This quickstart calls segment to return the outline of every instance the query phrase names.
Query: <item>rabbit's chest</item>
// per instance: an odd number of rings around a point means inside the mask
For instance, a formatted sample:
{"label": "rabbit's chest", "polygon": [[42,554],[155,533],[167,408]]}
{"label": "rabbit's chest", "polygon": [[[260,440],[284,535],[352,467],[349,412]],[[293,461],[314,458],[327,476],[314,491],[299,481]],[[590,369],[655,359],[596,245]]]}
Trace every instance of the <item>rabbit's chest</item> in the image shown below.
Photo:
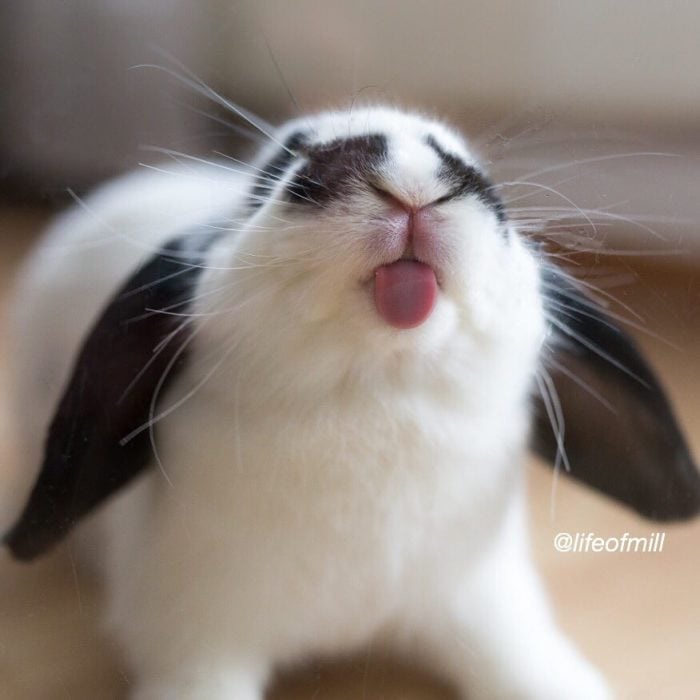
{"label": "rabbit's chest", "polygon": [[[416,567],[433,558],[464,560],[478,545],[476,533],[483,538],[484,528],[500,510],[515,463],[517,440],[494,440],[472,426],[460,411],[423,411],[416,406],[383,418],[368,410],[333,416],[327,412],[310,415],[272,415],[249,422],[244,414],[235,421],[235,431],[222,429],[209,438],[206,456],[189,441],[176,439],[181,432],[170,430],[171,440],[162,453],[167,463],[183,463],[172,476],[194,506],[192,517],[198,529],[208,527],[210,536],[225,546],[227,559],[250,559],[232,564],[233,569],[257,569],[260,581],[301,576],[307,581],[322,580],[326,589],[336,591],[352,581],[354,589],[379,590],[402,585],[408,573],[415,578]],[[190,459],[200,459],[196,469],[187,468]]]}
{"label": "rabbit's chest", "polygon": [[[439,595],[446,581],[463,576],[496,531],[515,476],[516,455],[520,440],[495,441],[457,412],[394,411],[389,421],[368,410],[333,416],[328,412],[256,415],[254,421],[243,411],[214,426],[211,417],[199,425],[203,413],[196,400],[166,418],[157,451],[171,483],[167,488],[157,472],[150,479],[155,506],[144,493],[139,517],[133,493],[126,512],[114,513],[114,520],[151,533],[142,551],[143,580],[157,580],[157,595],[139,602],[149,611],[175,599],[187,618],[201,618],[227,635],[233,630],[271,649],[311,648],[323,653],[346,650],[368,638],[408,606],[416,606],[427,595]],[[127,577],[133,553],[123,560],[116,556],[111,566],[125,591],[123,606],[141,595],[136,582]],[[150,527],[139,525],[141,518],[152,519]],[[129,539],[122,526],[120,539]],[[126,545],[112,550],[127,552]]]}

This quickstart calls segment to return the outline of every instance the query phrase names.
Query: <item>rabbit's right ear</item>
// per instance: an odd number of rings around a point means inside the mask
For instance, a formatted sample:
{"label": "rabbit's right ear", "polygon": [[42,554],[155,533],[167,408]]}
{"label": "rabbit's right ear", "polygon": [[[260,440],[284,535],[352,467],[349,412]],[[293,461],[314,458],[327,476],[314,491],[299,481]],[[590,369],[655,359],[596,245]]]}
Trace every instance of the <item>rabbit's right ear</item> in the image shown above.
{"label": "rabbit's right ear", "polygon": [[28,502],[19,519],[3,539],[15,558],[26,560],[36,557],[55,544],[84,516],[146,468],[153,460],[150,430],[155,399],[169,384],[183,365],[189,338],[187,310],[192,298],[194,287],[202,271],[203,254],[220,234],[207,232],[187,235],[170,241],[135,273],[108,304],[85,339],[49,428],[41,470]]}

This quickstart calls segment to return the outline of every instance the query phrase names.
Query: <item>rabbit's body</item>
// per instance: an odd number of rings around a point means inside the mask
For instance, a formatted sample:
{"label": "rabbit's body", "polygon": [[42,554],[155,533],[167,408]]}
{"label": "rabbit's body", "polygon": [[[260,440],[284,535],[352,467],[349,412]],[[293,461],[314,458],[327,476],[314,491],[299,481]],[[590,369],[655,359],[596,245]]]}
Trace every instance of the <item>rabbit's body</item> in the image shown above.
{"label": "rabbit's body", "polygon": [[[300,166],[281,166],[279,145],[272,145],[258,164],[275,178],[206,167],[172,174],[141,174],[112,185],[58,222],[24,276],[17,311],[16,372],[19,422],[29,462],[37,464],[43,436],[85,335],[116,290],[152,252],[178,236],[204,237],[220,226],[220,234],[207,245],[189,305],[154,311],[178,315],[187,331],[175,339],[188,359],[181,368],[173,357],[174,382],[156,390],[149,416],[154,419],[152,467],[85,525],[107,590],[107,621],[133,671],[134,697],[258,700],[271,669],[315,655],[342,654],[369,645],[415,656],[443,673],[469,698],[596,699],[609,697],[605,684],[555,627],[527,551],[522,465],[530,423],[530,402],[545,326],[538,261],[505,221],[497,204],[471,175],[456,196],[454,167],[473,168],[476,161],[458,138],[436,123],[389,110],[367,110],[300,120],[279,133],[280,141],[302,129],[308,145],[325,144],[299,186]],[[438,293],[429,313],[382,297],[373,274],[401,258],[421,261],[435,270]],[[331,150],[340,138],[342,155],[371,175],[373,191],[346,177]],[[382,135],[381,158],[366,137]],[[420,321],[404,328],[404,312]]]}

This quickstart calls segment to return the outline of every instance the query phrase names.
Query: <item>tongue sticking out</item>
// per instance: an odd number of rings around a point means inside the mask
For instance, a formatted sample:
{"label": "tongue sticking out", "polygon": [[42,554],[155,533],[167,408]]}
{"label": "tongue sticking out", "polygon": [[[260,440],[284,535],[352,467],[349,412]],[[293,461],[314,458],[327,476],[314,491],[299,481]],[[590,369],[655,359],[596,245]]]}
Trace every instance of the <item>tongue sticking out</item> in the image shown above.
{"label": "tongue sticking out", "polygon": [[381,317],[391,326],[401,329],[408,329],[420,325],[430,316],[437,299],[437,283],[434,271],[427,265],[416,261],[400,260],[376,269],[374,295],[376,308]]}

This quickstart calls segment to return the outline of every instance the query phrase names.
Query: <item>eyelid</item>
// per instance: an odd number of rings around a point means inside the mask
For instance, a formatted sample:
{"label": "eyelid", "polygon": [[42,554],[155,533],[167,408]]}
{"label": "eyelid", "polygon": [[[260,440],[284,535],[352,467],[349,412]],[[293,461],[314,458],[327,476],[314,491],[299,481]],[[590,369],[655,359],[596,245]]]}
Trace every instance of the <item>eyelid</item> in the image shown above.
{"label": "eyelid", "polygon": [[456,198],[460,195],[461,191],[459,189],[448,193],[430,203],[434,205],[445,203],[451,200]]}
{"label": "eyelid", "polygon": [[405,206],[398,197],[397,197],[390,192],[384,189],[380,186],[370,181],[368,184],[371,190],[381,199],[386,202],[391,204],[398,205],[403,208]]}
{"label": "eyelid", "polygon": [[[400,199],[380,186],[373,182],[367,182],[370,188],[378,197],[384,201],[401,206],[404,206]],[[430,202],[427,206],[437,205],[445,203],[458,197],[461,193],[461,189],[456,189]]]}

